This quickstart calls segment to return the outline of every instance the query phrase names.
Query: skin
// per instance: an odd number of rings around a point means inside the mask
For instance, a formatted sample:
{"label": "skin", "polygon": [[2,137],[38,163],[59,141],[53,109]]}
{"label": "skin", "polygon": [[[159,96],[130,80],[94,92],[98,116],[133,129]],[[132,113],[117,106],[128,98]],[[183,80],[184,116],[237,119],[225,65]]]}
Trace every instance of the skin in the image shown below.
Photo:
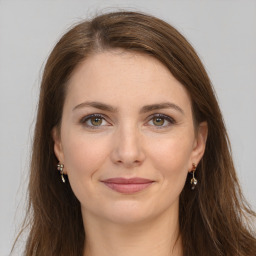
{"label": "skin", "polygon": [[[166,67],[151,56],[119,50],[113,50],[95,54],[91,56],[78,66],[70,80],[64,105],[60,133],[56,127],[53,131],[54,147],[55,153],[60,162],[64,164],[64,173],[67,174],[73,191],[80,202],[86,235],[86,246],[83,255],[90,256],[101,256],[156,255],[161,256],[182,255],[181,242],[179,235],[179,221],[178,217],[179,203],[179,196],[184,186],[188,172],[192,170],[192,163],[198,164],[204,152],[207,135],[207,123],[202,123],[194,127],[190,98],[184,86],[176,80]],[[119,193],[106,186],[101,180],[116,177],[140,177],[154,181],[150,186],[143,190],[132,194]],[[145,110],[145,105],[159,104],[168,102],[176,106]],[[97,102],[111,106],[113,109],[100,109],[98,105],[89,106],[84,102]],[[104,117],[94,120],[87,117],[92,114],[100,114]],[[157,114],[162,114],[171,118],[171,121],[162,117],[157,120]]]}

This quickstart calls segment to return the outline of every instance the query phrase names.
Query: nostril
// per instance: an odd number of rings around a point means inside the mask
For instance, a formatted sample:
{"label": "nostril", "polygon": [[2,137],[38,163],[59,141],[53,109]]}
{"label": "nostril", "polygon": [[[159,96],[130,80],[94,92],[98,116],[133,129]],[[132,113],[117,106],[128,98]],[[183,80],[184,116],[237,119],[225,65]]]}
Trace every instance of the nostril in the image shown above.
{"label": "nostril", "polygon": [[131,160],[125,159],[120,159],[113,162],[118,165],[122,165],[127,168],[130,168],[138,166],[142,164],[143,162],[143,158],[142,160],[134,159],[136,160],[129,159]]}
{"label": "nostril", "polygon": [[132,129],[123,126],[118,130],[118,134],[115,134],[115,141],[112,145],[113,147],[111,153],[111,159],[114,163],[119,165],[121,164],[125,166],[126,167],[131,167],[140,165],[144,160],[145,156],[143,148],[143,144],[139,135],[136,131],[137,130]]}

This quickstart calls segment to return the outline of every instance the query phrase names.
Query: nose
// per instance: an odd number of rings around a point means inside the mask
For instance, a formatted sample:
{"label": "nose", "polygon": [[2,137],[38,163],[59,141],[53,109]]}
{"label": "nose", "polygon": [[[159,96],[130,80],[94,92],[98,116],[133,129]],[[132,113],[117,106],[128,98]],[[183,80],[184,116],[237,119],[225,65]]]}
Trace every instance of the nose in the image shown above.
{"label": "nose", "polygon": [[132,168],[141,165],[145,159],[145,154],[143,150],[142,141],[142,136],[136,127],[132,128],[133,127],[125,127],[118,129],[115,134],[114,144],[113,145],[113,149],[111,153],[111,159],[115,164],[120,165],[127,168]]}

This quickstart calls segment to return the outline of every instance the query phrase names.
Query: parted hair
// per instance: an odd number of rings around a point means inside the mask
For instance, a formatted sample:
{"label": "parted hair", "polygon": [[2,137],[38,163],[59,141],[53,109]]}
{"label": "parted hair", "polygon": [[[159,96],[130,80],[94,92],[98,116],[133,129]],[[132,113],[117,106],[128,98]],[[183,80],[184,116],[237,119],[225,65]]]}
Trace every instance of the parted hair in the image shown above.
{"label": "parted hair", "polygon": [[89,56],[98,52],[119,48],[152,56],[164,64],[172,74],[186,89],[191,99],[195,126],[205,120],[208,125],[208,135],[205,152],[197,168],[196,174],[199,182],[195,190],[191,192],[190,183],[190,173],[180,197],[179,210],[179,224],[184,256],[256,256],[256,237],[253,225],[256,215],[246,201],[242,194],[235,170],[231,153],[230,144],[222,116],[209,78],[196,52],[187,40],[173,27],[164,21],[150,15],[136,12],[119,11],[99,15],[91,19],[80,22],[63,35],[52,51],[46,63],[42,77],[31,159],[27,215],[24,225],[29,229],[24,256],[82,256],[85,245],[86,235],[83,226],[80,203],[73,193],[66,176],[66,184],[63,184],[56,168],[57,160],[53,150],[54,146],[52,135],[53,128],[60,126],[67,87],[70,78],[78,65]]}

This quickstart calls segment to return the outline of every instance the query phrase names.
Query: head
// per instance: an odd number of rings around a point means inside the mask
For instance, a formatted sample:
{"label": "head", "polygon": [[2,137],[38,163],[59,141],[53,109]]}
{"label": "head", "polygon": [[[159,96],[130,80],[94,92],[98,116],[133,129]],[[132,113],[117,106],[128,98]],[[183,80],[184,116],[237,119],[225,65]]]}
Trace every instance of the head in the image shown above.
{"label": "head", "polygon": [[[60,251],[78,252],[82,247],[85,236],[82,223],[80,190],[76,189],[77,177],[70,172],[70,181],[68,167],[72,167],[72,159],[67,160],[68,148],[63,145],[63,137],[67,136],[65,128],[67,118],[65,109],[83,102],[79,96],[72,102],[71,97],[74,93],[87,95],[90,102],[89,96],[101,91],[102,87],[95,88],[105,80],[104,75],[110,77],[111,83],[106,85],[108,89],[101,95],[108,103],[112,102],[112,108],[117,107],[122,114],[132,118],[143,118],[136,114],[142,106],[155,103],[150,93],[145,92],[145,104],[141,101],[136,105],[136,101],[132,100],[131,112],[125,110],[125,98],[112,97],[116,92],[118,96],[124,95],[126,91],[125,87],[119,87],[113,83],[115,75],[109,76],[111,68],[105,69],[103,64],[108,62],[121,72],[115,76],[120,78],[123,67],[127,70],[129,77],[133,78],[136,68],[145,67],[145,70],[155,71],[151,78],[156,79],[163,78],[161,90],[166,97],[164,101],[168,100],[169,94],[179,95],[177,99],[173,98],[172,102],[176,100],[182,105],[190,122],[189,132],[183,134],[191,140],[180,149],[191,147],[185,158],[176,167],[175,171],[179,168],[183,175],[174,174],[180,179],[179,185],[176,189],[179,208],[179,227],[187,248],[192,248],[188,241],[192,239],[197,244],[203,244],[209,240],[202,238],[195,240],[192,235],[199,229],[209,230],[206,236],[215,237],[209,220],[212,216],[213,207],[218,206],[220,211],[225,212],[227,205],[222,201],[224,197],[231,202],[231,198],[229,185],[235,183],[236,179],[229,151],[228,139],[220,111],[208,76],[200,60],[192,47],[184,37],[174,28],[163,21],[153,17],[139,13],[127,12],[117,12],[99,16],[91,20],[78,24],[62,37],[53,50],[46,64],[42,81],[35,134],[31,171],[30,187],[31,201],[35,214],[46,221],[45,225],[38,223],[37,228],[46,231],[55,232],[55,237],[49,237],[49,241],[57,247],[62,244]],[[56,169],[58,161],[67,162],[67,184],[63,185]],[[107,154],[113,162],[130,165],[121,159],[123,152],[120,145]],[[191,191],[190,180],[190,173],[194,161],[197,165],[196,175],[199,182],[195,191]],[[155,149],[151,153],[158,154],[160,158],[162,152],[174,153],[173,148],[167,142],[159,151],[151,145]],[[101,152],[100,145],[93,150],[99,150],[98,154],[105,159],[105,152],[117,141],[112,138],[113,143],[103,140],[105,151]],[[146,156],[145,151],[138,151],[133,167],[137,168],[144,160]],[[128,81],[129,92],[134,94],[140,100],[144,98],[143,91],[134,89]],[[81,78],[88,79],[88,87],[83,89],[77,87]],[[149,87],[159,98],[160,93],[155,85],[149,83]],[[111,178],[111,173],[99,173],[98,178]],[[157,140],[164,143],[164,136],[158,134],[158,138],[151,138],[147,141]],[[117,133],[125,142],[127,133],[119,131]],[[102,74],[101,80],[93,80],[93,71],[97,78]],[[172,85],[169,92],[167,84],[168,78]],[[161,177],[153,173],[153,178],[161,180]],[[103,162],[102,166],[106,166],[110,162]],[[84,151],[90,153],[90,146]],[[106,93],[113,89],[112,94]],[[71,247],[71,241],[76,241]],[[109,128],[105,122],[105,129]],[[158,102],[163,99],[157,98]],[[167,162],[165,167],[171,163]]]}
{"label": "head", "polygon": [[[167,68],[160,62],[151,56],[118,48],[99,52],[94,54],[87,58],[76,68],[68,82],[60,126],[53,129],[54,147],[56,157],[65,166],[64,171],[67,176],[72,189],[81,204],[84,222],[88,226],[92,218],[102,225],[107,222],[132,225],[149,220],[156,219],[164,212],[168,212],[168,219],[172,216],[174,222],[178,225],[179,196],[184,186],[188,172],[192,171],[192,166],[200,161],[204,151],[207,134],[207,123],[203,122],[195,125],[190,97],[183,85],[175,79]],[[148,179],[140,191],[138,185],[134,185],[134,190],[117,184],[112,180],[119,178]]]}

